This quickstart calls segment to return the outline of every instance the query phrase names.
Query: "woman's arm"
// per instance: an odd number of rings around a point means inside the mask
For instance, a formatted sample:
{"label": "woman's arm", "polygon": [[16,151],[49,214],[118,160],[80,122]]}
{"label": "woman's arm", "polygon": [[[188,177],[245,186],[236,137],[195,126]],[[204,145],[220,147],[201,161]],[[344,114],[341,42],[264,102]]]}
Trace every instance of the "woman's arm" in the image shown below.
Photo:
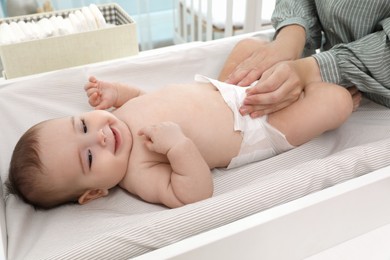
{"label": "woman's arm", "polygon": [[[302,52],[304,46],[308,51],[306,52],[312,53],[321,46],[321,42],[322,34],[321,26],[318,19],[318,15],[316,5],[314,0],[277,0],[273,14],[271,20],[274,27],[276,31],[276,39],[286,26],[295,25],[300,26],[304,29],[305,33],[304,43],[300,51]],[[292,37],[286,38],[286,42],[290,43],[295,40],[296,36],[292,35]]]}
{"label": "woman's arm", "polygon": [[383,30],[370,34],[354,42],[347,44],[340,44],[335,46],[331,50],[314,55],[319,65],[321,76],[323,81],[337,84],[345,86],[350,86],[355,85],[358,89],[366,94],[375,101],[390,108],[390,79],[389,75],[390,69],[390,47],[389,43],[390,35],[390,17],[380,23]]}
{"label": "woman's arm", "polygon": [[273,41],[265,44],[260,42],[257,46],[250,45],[249,47],[239,43],[233,50],[229,57],[221,74],[220,79],[232,84],[243,86],[247,86],[262,77],[263,73],[279,62],[284,61],[294,60],[302,57],[305,47],[311,49],[310,53],[314,53],[314,50],[320,46],[321,40],[321,28],[318,22],[315,4],[312,0],[283,0],[275,2],[276,4],[272,19],[276,31],[275,36]]}

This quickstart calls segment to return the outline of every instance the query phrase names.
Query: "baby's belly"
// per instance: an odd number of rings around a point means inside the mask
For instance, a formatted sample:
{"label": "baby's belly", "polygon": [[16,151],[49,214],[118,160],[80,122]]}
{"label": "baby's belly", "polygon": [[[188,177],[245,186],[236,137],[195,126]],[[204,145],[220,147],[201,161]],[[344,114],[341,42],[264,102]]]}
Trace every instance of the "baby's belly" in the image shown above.
{"label": "baby's belly", "polygon": [[[217,137],[207,142],[206,146],[199,148],[204,157],[210,168],[223,167],[227,167],[230,163],[232,159],[238,155],[241,146],[242,138],[240,132],[234,132],[228,134],[225,136],[220,135]],[[216,139],[219,138],[219,140]]]}
{"label": "baby's belly", "polygon": [[210,168],[221,167],[227,167],[233,157],[235,157],[239,152],[242,140],[240,132],[234,131],[234,118],[233,113],[226,103],[217,89],[212,84],[206,83],[196,83],[189,85],[175,85],[169,86],[153,94],[138,99],[129,110],[132,111],[139,111],[139,120],[137,124],[140,127],[164,121],[172,121],[178,123],[181,127],[185,135],[193,141],[210,167]]}
{"label": "baby's belly", "polygon": [[[192,129],[188,129],[188,130],[194,142],[196,142],[199,149],[207,162],[211,168],[220,167],[227,167],[233,157],[237,156],[239,152],[242,140],[241,132],[237,131],[234,131],[234,118],[232,110],[228,106],[218,90],[211,84],[200,84],[196,87],[206,88],[207,92],[203,90],[201,95],[197,96],[198,100],[193,102],[196,104],[200,104],[200,106],[194,107],[194,111],[199,111],[194,116],[192,121],[187,114],[186,118],[188,126]],[[207,94],[203,96],[204,92]]]}

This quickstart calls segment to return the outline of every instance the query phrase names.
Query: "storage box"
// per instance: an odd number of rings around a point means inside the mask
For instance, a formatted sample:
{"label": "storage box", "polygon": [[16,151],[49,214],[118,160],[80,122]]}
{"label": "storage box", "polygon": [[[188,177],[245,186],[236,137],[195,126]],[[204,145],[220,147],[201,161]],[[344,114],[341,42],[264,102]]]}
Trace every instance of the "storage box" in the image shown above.
{"label": "storage box", "polygon": [[[4,71],[3,72],[4,77],[8,79],[76,66],[135,55],[139,52],[136,28],[136,24],[132,18],[117,4],[98,5],[107,23],[115,24],[115,26],[81,33],[77,33],[61,36],[55,36],[43,39],[33,40],[12,44],[0,45],[0,53]],[[33,20],[38,21],[44,17],[49,18],[54,15],[61,15],[64,19],[71,13],[79,9],[71,9],[59,11],[25,16],[13,17],[0,20],[0,23],[5,22],[9,23],[13,21],[17,22],[21,20],[28,22]]]}

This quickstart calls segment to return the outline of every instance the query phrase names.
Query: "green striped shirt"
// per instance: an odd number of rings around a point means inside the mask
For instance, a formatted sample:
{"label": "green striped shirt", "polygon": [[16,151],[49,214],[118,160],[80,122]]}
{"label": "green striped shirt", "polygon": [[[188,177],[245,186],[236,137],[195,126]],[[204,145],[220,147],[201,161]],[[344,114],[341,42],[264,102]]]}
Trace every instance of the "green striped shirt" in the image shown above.
{"label": "green striped shirt", "polygon": [[[272,17],[272,21],[276,30],[291,24],[299,24],[305,28],[306,36],[305,55],[313,54],[319,65],[323,81],[338,84],[346,87],[355,85],[370,98],[379,103],[390,107],[390,0],[277,0],[275,10]],[[321,49],[320,53],[314,55],[314,49]]]}

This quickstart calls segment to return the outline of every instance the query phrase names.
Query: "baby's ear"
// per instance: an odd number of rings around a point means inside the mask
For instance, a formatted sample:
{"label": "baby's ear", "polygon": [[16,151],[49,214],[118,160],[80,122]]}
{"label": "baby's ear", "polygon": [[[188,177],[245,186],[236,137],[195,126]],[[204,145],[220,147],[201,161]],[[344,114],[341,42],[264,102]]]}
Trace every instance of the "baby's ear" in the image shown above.
{"label": "baby's ear", "polygon": [[79,204],[85,204],[92,200],[100,198],[108,195],[108,193],[109,193],[107,189],[91,189],[93,190],[88,190],[83,193],[78,200]]}

